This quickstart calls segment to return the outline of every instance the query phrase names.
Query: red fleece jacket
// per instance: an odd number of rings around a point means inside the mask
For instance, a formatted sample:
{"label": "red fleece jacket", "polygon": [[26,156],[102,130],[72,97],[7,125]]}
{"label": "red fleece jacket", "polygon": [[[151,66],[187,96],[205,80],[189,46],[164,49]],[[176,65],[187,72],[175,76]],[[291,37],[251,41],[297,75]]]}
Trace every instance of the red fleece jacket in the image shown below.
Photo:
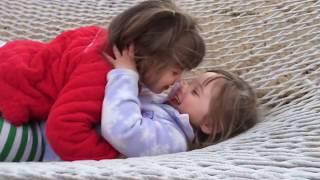
{"label": "red fleece jacket", "polygon": [[102,55],[102,51],[106,49],[106,45],[108,37],[107,31],[97,27],[91,26],[65,32],[56,37],[52,42],[44,43],[24,40],[10,42],[0,49],[0,111],[3,117],[13,124],[18,125],[29,122],[31,120],[47,120],[46,128],[47,138],[50,144],[57,154],[64,160],[73,160],[92,159],[97,160],[115,158],[120,154],[114,148],[99,135],[95,128],[100,124],[102,104],[106,82],[106,74],[110,71],[112,67]]}

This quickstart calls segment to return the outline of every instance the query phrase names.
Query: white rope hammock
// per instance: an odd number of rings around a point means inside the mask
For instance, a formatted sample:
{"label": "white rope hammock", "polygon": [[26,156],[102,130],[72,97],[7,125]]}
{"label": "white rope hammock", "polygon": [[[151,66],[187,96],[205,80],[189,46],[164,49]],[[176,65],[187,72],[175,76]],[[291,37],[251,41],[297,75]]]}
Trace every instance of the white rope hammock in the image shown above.
{"label": "white rope hammock", "polygon": [[[203,30],[202,34],[207,44],[207,54],[204,61],[200,67],[185,76],[187,78],[193,77],[196,73],[213,68],[225,68],[239,74],[256,88],[260,100],[265,110],[265,117],[263,121],[247,132],[220,144],[199,150],[182,153],[152,157],[95,161],[32,163],[0,163],[0,178],[61,179],[109,179],[213,179],[320,179],[320,173],[320,0],[180,0],[176,3],[183,9],[197,17]],[[45,41],[52,38],[64,30],[92,24],[106,26],[115,15],[140,1],[128,0],[88,0],[84,1],[72,0],[1,0],[0,5],[0,40],[29,39]]]}

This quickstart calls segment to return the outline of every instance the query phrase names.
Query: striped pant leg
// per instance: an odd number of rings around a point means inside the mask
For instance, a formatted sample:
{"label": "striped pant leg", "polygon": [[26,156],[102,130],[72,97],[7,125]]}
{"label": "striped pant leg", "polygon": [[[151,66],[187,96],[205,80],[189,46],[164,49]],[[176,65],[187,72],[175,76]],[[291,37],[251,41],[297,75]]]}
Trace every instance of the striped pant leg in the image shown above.
{"label": "striped pant leg", "polygon": [[44,141],[40,129],[40,123],[32,123],[17,127],[9,123],[0,117],[0,161],[12,162],[27,161],[41,161],[43,155],[44,149]]}

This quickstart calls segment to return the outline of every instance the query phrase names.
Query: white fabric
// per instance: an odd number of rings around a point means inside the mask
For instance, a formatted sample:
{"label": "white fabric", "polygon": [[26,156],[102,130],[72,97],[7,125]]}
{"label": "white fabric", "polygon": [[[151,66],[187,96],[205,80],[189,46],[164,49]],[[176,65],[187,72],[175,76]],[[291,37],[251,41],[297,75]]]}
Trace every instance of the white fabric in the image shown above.
{"label": "white fabric", "polygon": [[1,41],[0,39],[0,47],[4,46],[6,43],[5,41]]}

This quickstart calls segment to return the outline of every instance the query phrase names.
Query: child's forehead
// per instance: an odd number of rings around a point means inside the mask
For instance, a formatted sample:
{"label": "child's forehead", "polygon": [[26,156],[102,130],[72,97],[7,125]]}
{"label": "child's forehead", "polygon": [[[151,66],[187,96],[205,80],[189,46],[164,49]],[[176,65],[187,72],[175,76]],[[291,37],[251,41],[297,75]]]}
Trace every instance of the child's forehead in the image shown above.
{"label": "child's forehead", "polygon": [[224,77],[224,75],[214,72],[206,72],[204,73],[199,76],[198,77],[197,79],[201,81],[205,81],[209,80],[220,79]]}
{"label": "child's forehead", "polygon": [[217,87],[223,87],[221,86],[225,83],[225,79],[226,80],[224,75],[214,72],[205,72],[207,73],[202,73],[202,74],[197,76],[197,77],[192,80],[193,84],[197,86],[200,86],[201,89],[206,89],[206,91],[211,91],[212,88],[216,89],[220,89]]}
{"label": "child's forehead", "polygon": [[186,81],[191,82],[196,82],[200,83],[204,81],[210,80],[211,82],[211,79],[216,80],[216,79],[218,80],[219,79],[223,81],[225,80],[225,75],[219,73],[213,72],[206,72],[202,73],[195,73],[195,76],[191,78],[185,79]]}

